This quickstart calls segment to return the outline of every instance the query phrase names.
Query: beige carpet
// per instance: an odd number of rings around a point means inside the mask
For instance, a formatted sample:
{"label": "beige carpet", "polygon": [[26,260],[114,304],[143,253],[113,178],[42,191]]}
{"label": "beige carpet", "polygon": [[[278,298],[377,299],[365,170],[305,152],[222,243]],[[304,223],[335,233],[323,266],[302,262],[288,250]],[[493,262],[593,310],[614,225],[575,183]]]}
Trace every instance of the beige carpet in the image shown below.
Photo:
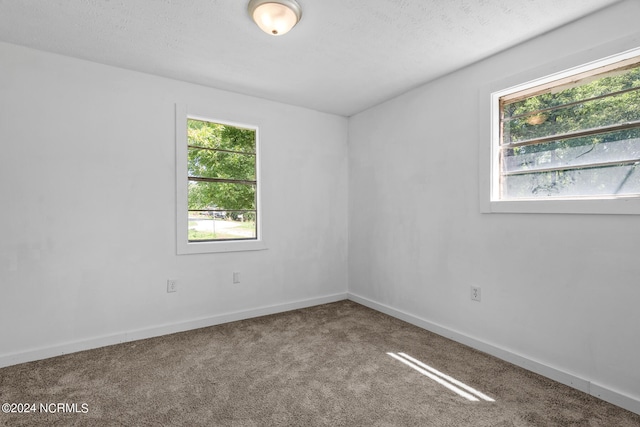
{"label": "beige carpet", "polygon": [[[440,426],[640,426],[640,416],[421,329],[349,301],[326,305],[93,350],[0,369],[0,403],[36,403],[36,412],[9,414],[0,413],[0,425],[89,426]],[[479,391],[474,402],[450,390],[456,380]],[[405,354],[453,378],[445,379],[424,367],[419,371],[405,362],[409,360]],[[55,413],[41,413],[40,403]],[[481,394],[495,401],[478,398]]]}

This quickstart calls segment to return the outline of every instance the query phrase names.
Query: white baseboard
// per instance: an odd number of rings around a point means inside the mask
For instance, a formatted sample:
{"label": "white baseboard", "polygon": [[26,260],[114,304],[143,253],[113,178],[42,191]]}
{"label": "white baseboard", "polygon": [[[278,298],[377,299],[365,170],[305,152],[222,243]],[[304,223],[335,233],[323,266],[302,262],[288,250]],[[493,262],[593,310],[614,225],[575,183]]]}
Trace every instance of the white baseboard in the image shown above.
{"label": "white baseboard", "polygon": [[381,312],[437,334],[491,355],[520,367],[576,389],[640,415],[640,400],[602,386],[570,373],[552,367],[515,353],[511,351],[485,342],[456,331],[394,308],[348,292],[348,299],[377,311]]}
{"label": "white baseboard", "polygon": [[188,321],[128,331],[111,335],[93,338],[47,347],[24,351],[10,354],[0,355],[0,368],[32,361],[45,359],[66,354],[132,341],[144,339],[216,325],[236,321],[294,310],[348,299],[346,293],[340,293],[331,295],[269,306],[260,307],[253,309],[221,314],[209,317],[196,319]]}
{"label": "white baseboard", "polygon": [[590,386],[589,394],[603,400],[640,415],[640,399],[634,399],[634,398],[618,392],[592,382]]}

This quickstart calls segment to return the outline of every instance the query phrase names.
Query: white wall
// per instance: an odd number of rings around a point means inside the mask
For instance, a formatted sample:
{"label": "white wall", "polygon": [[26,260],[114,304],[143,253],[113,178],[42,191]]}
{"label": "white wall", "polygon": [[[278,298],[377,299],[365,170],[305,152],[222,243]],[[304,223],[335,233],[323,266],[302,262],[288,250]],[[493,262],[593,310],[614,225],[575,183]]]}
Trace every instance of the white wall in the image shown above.
{"label": "white wall", "polygon": [[[322,113],[0,43],[0,326],[0,366],[105,344],[345,298],[347,282],[347,119]],[[197,104],[219,112],[219,119],[261,126],[263,217],[268,251],[176,256],[175,205],[175,128],[174,103]],[[166,279],[178,279],[179,291],[174,294],[166,294]],[[241,272],[241,284],[232,285],[232,271]]]}
{"label": "white wall", "polygon": [[[627,1],[423,86],[352,117],[349,124],[349,234],[349,292],[357,300],[432,327],[497,354],[506,355],[524,365],[543,366],[558,376],[569,373],[567,382],[584,379],[584,388],[620,394],[640,411],[640,372],[638,365],[640,350],[640,217],[629,215],[480,214],[478,149],[487,145],[480,121],[487,117],[479,106],[486,87],[499,80],[540,67],[552,72],[622,50],[640,46],[637,18],[640,14],[640,2]],[[470,301],[470,285],[482,287],[482,302]]]}

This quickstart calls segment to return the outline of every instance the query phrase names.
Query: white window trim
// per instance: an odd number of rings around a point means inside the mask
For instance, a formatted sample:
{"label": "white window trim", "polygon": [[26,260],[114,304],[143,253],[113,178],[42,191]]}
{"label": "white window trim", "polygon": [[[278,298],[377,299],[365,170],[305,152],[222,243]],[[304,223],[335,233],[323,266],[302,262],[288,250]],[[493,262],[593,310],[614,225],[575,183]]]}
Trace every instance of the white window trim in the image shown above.
{"label": "white window trim", "polygon": [[[175,113],[176,135],[176,224],[177,254],[194,254],[228,252],[262,250],[267,249],[263,236],[263,229],[261,201],[260,152],[259,130],[257,126],[217,119],[208,111],[184,104],[176,104]],[[188,242],[188,192],[187,165],[188,161],[187,138],[187,119],[195,119],[256,130],[256,176],[257,184],[256,203],[257,213],[256,217],[257,231],[257,238],[250,240],[236,240],[193,242]]]}
{"label": "white window trim", "polygon": [[[640,196],[599,197],[587,198],[499,200],[498,164],[499,132],[496,119],[499,115],[498,99],[507,93],[523,90],[565,77],[640,55],[640,47],[629,50],[557,72],[549,71],[557,68],[551,64],[491,83],[480,90],[480,146],[479,159],[480,209],[482,213],[546,213],[569,214],[640,214]],[[578,63],[587,54],[583,53],[572,58],[573,64]]]}

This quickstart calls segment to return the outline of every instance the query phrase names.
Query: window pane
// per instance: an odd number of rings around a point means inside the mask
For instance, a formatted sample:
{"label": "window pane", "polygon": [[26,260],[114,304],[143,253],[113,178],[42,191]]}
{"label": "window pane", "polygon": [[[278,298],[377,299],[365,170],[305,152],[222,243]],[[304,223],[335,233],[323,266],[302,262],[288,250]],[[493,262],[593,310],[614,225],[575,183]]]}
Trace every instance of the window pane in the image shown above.
{"label": "window pane", "polygon": [[[505,144],[548,136],[640,120],[640,68],[636,68],[607,77],[603,77],[582,85],[561,90],[555,90],[503,105],[503,134],[502,143]],[[623,93],[612,94],[623,90]],[[603,96],[605,98],[590,99]]]}
{"label": "window pane", "polygon": [[[508,121],[504,123],[504,136],[503,140],[505,144],[548,136],[624,123],[632,121],[640,120],[640,89],[608,98],[600,99],[552,110],[525,116]],[[639,108],[628,108],[635,105]]]}
{"label": "window pane", "polygon": [[257,230],[255,218],[255,211],[241,211],[227,212],[211,211],[207,212],[199,211],[189,211],[188,228],[188,241],[224,240],[257,239]]}
{"label": "window pane", "polygon": [[231,153],[222,151],[215,151],[208,149],[189,148],[188,153],[188,175],[194,177],[221,178],[256,181],[256,157],[252,154]]}
{"label": "window pane", "polygon": [[586,137],[569,139],[534,145],[511,148],[503,149],[502,173],[518,173],[553,168],[566,168],[611,162],[621,162],[640,159],[640,129],[631,129],[631,130],[612,132]]}
{"label": "window pane", "polygon": [[256,136],[255,129],[245,129],[232,126],[215,123],[192,119],[188,119],[188,145],[193,146],[251,153],[255,153],[256,145],[255,146]]}
{"label": "window pane", "polygon": [[190,181],[188,188],[188,206],[189,210],[222,210],[226,211],[243,210],[256,210],[256,186],[252,185],[225,183],[198,182]]}
{"label": "window pane", "polygon": [[609,196],[618,195],[630,195],[640,193],[640,175],[638,163],[633,165],[615,166],[559,171],[555,171],[509,176],[503,177],[502,196],[511,199],[528,198]]}
{"label": "window pane", "polygon": [[256,186],[249,185],[225,183],[189,182],[188,200],[189,204],[189,241],[237,239],[257,239],[256,212],[255,208]]}

